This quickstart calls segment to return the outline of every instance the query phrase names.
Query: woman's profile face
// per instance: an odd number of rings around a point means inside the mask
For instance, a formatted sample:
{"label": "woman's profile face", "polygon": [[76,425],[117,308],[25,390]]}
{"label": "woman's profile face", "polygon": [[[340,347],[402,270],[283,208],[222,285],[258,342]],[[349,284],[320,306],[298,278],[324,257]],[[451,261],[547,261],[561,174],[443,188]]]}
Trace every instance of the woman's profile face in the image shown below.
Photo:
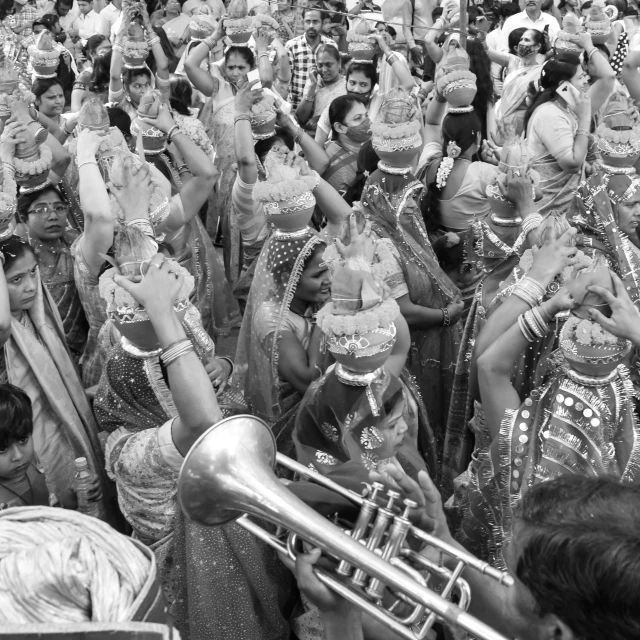
{"label": "woman's profile face", "polygon": [[323,259],[323,251],[318,251],[309,262],[302,273],[295,292],[295,298],[310,304],[315,303],[322,304],[329,298],[331,291],[331,284],[329,268]]}
{"label": "woman's profile face", "polygon": [[532,30],[526,30],[523,34],[519,42],[520,45],[539,47],[538,43],[536,42],[535,37]]}
{"label": "woman's profile face", "polygon": [[579,65],[573,77],[571,78],[570,83],[583,94],[589,87],[589,75],[585,71],[581,65]]}
{"label": "woman's profile face", "polygon": [[387,459],[396,455],[404,442],[405,436],[408,430],[408,426],[403,416],[406,404],[403,396],[401,394],[399,400],[388,415],[375,427],[383,441],[382,446],[374,450],[375,454],[381,459]]}
{"label": "woman's profile face", "polygon": [[363,104],[359,102],[355,103],[348,113],[344,118],[342,124],[348,127],[354,127],[360,125],[368,116],[368,112],[367,107]]}

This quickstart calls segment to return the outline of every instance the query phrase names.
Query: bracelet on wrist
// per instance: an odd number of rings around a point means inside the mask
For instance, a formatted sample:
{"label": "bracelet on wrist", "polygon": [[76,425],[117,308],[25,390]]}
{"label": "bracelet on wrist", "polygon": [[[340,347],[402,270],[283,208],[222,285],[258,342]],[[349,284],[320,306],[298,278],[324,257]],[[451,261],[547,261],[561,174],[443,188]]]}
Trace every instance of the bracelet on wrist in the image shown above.
{"label": "bracelet on wrist", "polygon": [[87,160],[78,164],[78,170],[79,172],[80,168],[86,165],[93,165],[97,166],[97,162],[94,157],[94,159],[90,160]]}
{"label": "bracelet on wrist", "polygon": [[167,133],[167,144],[170,145],[174,136],[179,129],[179,126],[175,123],[169,130]]}
{"label": "bracelet on wrist", "polygon": [[528,276],[524,276],[513,289],[512,294],[520,298],[521,299],[532,308],[537,306],[541,303],[546,290],[542,285],[532,278]]}
{"label": "bracelet on wrist", "polygon": [[299,126],[294,136],[294,143],[299,144],[304,134],[304,130],[302,126]]}
{"label": "bracelet on wrist", "polygon": [[218,41],[213,37],[215,36],[211,35],[201,41],[209,48],[210,51],[216,46]]}
{"label": "bracelet on wrist", "polygon": [[160,358],[166,368],[167,367],[181,357],[195,350],[193,345],[189,339],[183,339],[172,344],[161,352]]}
{"label": "bracelet on wrist", "polygon": [[245,120],[251,123],[251,119],[252,119],[250,115],[246,113],[241,113],[236,115],[234,119],[234,125],[235,125],[239,122]]}
{"label": "bracelet on wrist", "polygon": [[525,235],[536,229],[542,224],[543,220],[542,216],[538,213],[534,213],[525,217],[524,221],[522,223],[522,229]]}
{"label": "bracelet on wrist", "polygon": [[227,377],[227,381],[230,383],[235,369],[235,366],[233,362],[229,357],[223,356],[216,356],[219,360],[223,360],[225,361],[229,364],[231,369]]}
{"label": "bracelet on wrist", "polygon": [[443,315],[443,319],[442,324],[441,326],[446,327],[450,326],[451,322],[450,314],[448,309],[444,306],[441,310]]}

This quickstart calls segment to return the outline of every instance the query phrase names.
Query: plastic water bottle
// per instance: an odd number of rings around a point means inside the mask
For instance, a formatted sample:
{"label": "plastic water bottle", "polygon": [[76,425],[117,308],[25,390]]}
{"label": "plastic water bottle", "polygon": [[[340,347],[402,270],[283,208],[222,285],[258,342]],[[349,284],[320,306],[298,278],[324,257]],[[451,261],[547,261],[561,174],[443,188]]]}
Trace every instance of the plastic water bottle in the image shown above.
{"label": "plastic water bottle", "polygon": [[78,504],[78,511],[83,514],[98,518],[100,518],[100,508],[98,503],[90,500],[88,496],[89,491],[95,486],[95,477],[89,469],[88,463],[86,457],[80,457],[75,459],[76,473],[75,477],[76,481],[76,489]]}

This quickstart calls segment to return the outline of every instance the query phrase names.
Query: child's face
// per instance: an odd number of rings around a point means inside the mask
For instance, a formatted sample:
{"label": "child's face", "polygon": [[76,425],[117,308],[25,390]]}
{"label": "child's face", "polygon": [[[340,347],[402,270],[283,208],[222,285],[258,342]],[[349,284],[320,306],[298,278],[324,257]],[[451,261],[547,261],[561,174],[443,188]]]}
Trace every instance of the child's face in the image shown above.
{"label": "child's face", "polygon": [[16,479],[24,475],[34,456],[33,437],[30,435],[25,438],[20,440],[14,441],[5,448],[0,448],[0,478],[9,480]]}
{"label": "child's face", "polygon": [[404,441],[405,436],[408,430],[408,427],[403,415],[406,405],[403,397],[395,406],[390,413],[378,427],[383,437],[384,441],[381,449],[377,449],[376,452],[381,460],[395,456],[398,452]]}

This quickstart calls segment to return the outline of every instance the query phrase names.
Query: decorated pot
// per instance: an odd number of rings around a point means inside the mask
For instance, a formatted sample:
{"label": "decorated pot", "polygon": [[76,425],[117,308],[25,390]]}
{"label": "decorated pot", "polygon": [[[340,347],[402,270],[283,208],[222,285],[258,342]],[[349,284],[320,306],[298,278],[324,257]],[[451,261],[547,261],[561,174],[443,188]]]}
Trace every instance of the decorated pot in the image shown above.
{"label": "decorated pot", "polygon": [[254,139],[259,140],[269,139],[275,135],[276,111],[268,111],[260,114],[251,115],[251,126]]}
{"label": "decorated pot", "polygon": [[437,82],[438,89],[447,102],[453,107],[463,107],[471,105],[477,92],[476,77],[473,73],[467,70],[457,69],[449,72],[440,77]]}
{"label": "decorated pot", "polygon": [[[145,309],[141,307],[135,308],[127,307],[123,307],[109,313],[109,314],[119,332],[139,349],[150,351],[157,349],[159,346],[159,342],[147,313]],[[179,300],[174,303],[174,309],[181,323],[187,311],[189,300]]]}
{"label": "decorated pot", "polygon": [[285,201],[273,202],[265,202],[263,205],[267,220],[273,224],[276,229],[289,233],[301,230],[306,228],[312,217],[315,207],[316,201],[311,191],[303,192],[300,196]]}
{"label": "decorated pot", "polygon": [[225,34],[233,44],[246,44],[250,39],[252,35],[253,25],[253,19],[246,17],[237,19],[227,18],[224,21],[224,25]]}
{"label": "decorated pot", "polygon": [[167,135],[162,131],[156,127],[148,123],[143,121],[139,118],[135,118],[131,124],[131,131],[132,135],[137,136],[140,130],[142,133],[142,137],[145,154],[152,155],[156,155],[161,153],[166,149]]}
{"label": "decorated pot", "polygon": [[328,348],[337,362],[349,370],[358,373],[366,373],[374,371],[385,364],[395,344],[396,328],[392,322],[388,327],[361,334],[334,336],[328,340]]}
{"label": "decorated pot", "polygon": [[146,60],[149,54],[149,49],[148,44],[144,38],[139,38],[129,37],[124,44],[123,62],[125,67],[129,69],[139,69],[144,68]]}
{"label": "decorated pot", "polygon": [[422,137],[418,134],[405,138],[392,140],[373,136],[372,141],[374,148],[381,161],[392,167],[402,168],[411,166],[422,148]]}

